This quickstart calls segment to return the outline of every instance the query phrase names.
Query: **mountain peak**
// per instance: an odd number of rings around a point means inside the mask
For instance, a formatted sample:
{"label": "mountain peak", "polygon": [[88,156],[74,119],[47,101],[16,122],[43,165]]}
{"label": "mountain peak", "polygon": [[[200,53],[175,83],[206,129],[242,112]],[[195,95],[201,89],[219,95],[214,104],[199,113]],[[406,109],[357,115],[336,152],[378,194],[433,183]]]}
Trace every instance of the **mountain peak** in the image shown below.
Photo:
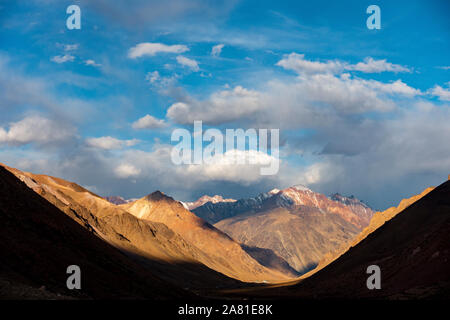
{"label": "mountain peak", "polygon": [[224,198],[220,195],[208,196],[210,195],[204,195],[201,197],[193,202],[187,202],[183,204],[188,210],[192,210],[205,204],[206,203],[210,202],[214,204],[222,202],[236,202],[237,200],[229,198]]}
{"label": "mountain peak", "polygon": [[350,204],[356,205],[360,205],[367,208],[370,208],[364,201],[360,200],[353,195],[348,196],[344,196],[339,193],[335,193],[329,196],[330,200],[336,201],[342,203],[346,205],[352,205]]}
{"label": "mountain peak", "polygon": [[174,199],[172,197],[168,196],[164,193],[158,190],[144,197],[146,200],[153,201],[158,201],[165,200],[174,201]]}
{"label": "mountain peak", "polygon": [[273,195],[278,193],[281,191],[279,189],[275,188],[271,190],[267,193]]}

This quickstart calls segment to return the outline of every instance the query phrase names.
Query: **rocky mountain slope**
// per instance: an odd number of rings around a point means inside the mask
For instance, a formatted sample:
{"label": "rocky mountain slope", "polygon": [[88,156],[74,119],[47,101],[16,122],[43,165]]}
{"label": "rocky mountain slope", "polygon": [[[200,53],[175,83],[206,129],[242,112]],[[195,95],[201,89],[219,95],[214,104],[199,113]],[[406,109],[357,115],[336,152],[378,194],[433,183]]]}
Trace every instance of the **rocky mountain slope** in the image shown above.
{"label": "rocky mountain slope", "polygon": [[219,222],[214,225],[225,232],[238,241],[250,246],[270,249],[283,259],[294,269],[300,273],[304,273],[314,268],[326,253],[336,249],[341,245],[351,240],[360,231],[357,227],[346,221],[338,215],[328,212],[322,212],[316,208],[305,206],[296,206],[287,208],[278,208],[256,213],[242,214]]}
{"label": "rocky mountain slope", "polygon": [[326,211],[340,215],[343,219],[360,228],[367,226],[374,212],[366,205],[355,198],[351,199],[340,196],[340,198],[331,199],[322,194],[313,191],[303,185],[298,185],[281,190],[274,189],[266,193],[262,193],[256,197],[247,199],[243,199],[233,202],[221,202],[215,203],[209,202],[193,210],[195,214],[209,222],[214,224],[221,220],[243,214],[256,213],[282,207],[287,208],[295,206],[304,206],[316,208],[321,211]]}
{"label": "rocky mountain slope", "polygon": [[392,207],[382,212],[375,212],[368,226],[362,230],[359,234],[350,241],[340,246],[337,250],[327,253],[322,259],[319,263],[316,269],[312,270],[310,273],[305,275],[306,277],[318,271],[326,266],[350,249],[350,248],[355,246],[363,240],[370,234],[383,225],[385,222],[390,220],[409,206],[419,200],[430,192],[435,188],[433,187],[427,188],[419,194],[406,199],[401,200],[401,201],[397,207]]}
{"label": "rocky mountain slope", "polygon": [[287,276],[277,271],[268,269],[260,264],[242,249],[242,247],[227,235],[186,209],[181,203],[173,199],[158,191],[134,202],[118,206],[142,220],[163,223],[180,235],[189,242],[194,244],[209,257],[214,258],[207,261],[199,260],[209,267],[231,277],[245,281],[267,282],[278,281],[289,278]]}
{"label": "rocky mountain slope", "polygon": [[104,199],[113,204],[117,205],[124,204],[130,202],[135,200],[129,200],[122,198],[124,197],[118,196],[108,196],[104,198]]}
{"label": "rocky mountain slope", "polygon": [[215,226],[246,246],[269,249],[288,263],[290,267],[298,272],[303,273],[315,268],[324,255],[331,251],[336,250],[356,236],[369,222],[373,212],[368,206],[353,197],[348,198],[335,194],[331,199],[322,194],[314,192],[306,187],[298,185],[281,190],[275,189],[251,199],[243,199],[233,203],[208,203],[194,210],[199,216],[204,216],[212,222],[225,216],[229,217],[216,222]]}
{"label": "rocky mountain slope", "polygon": [[[126,211],[120,206],[116,206],[74,183],[57,178],[44,175],[38,175],[6,167],[36,192],[59,208],[70,217],[98,237],[131,255],[146,258],[146,263],[162,278],[175,283],[181,284],[185,287],[193,289],[199,289],[211,286],[233,286],[240,285],[239,282],[224,276],[222,271],[226,271],[228,265],[234,261],[221,259],[220,254],[213,256],[200,249],[197,244],[188,240],[162,222],[140,219]],[[278,274],[274,275],[271,271],[258,264],[255,260],[251,259],[239,263],[250,263],[252,267],[262,269],[256,277],[250,278],[259,281],[266,280],[263,272],[268,272],[272,280],[278,279]],[[286,279],[284,275],[279,275],[279,279]],[[207,266],[212,266],[217,269],[213,270]]]}
{"label": "rocky mountain slope", "polygon": [[[429,298],[450,299],[450,275],[449,271],[450,251],[450,180],[433,189],[427,189],[421,194],[401,202],[398,207],[389,209],[384,213],[379,213],[374,220],[373,230],[367,229],[366,234],[361,235],[361,240],[332,262],[322,269],[293,285],[273,287],[263,290],[255,290],[246,293],[253,297],[258,296],[284,298],[312,297],[319,298],[363,298],[408,299]],[[366,285],[367,276],[366,270],[369,265],[379,265],[381,272],[381,290],[369,290]]]}
{"label": "rocky mountain slope", "polygon": [[[0,297],[12,299],[41,298],[64,299],[72,297],[85,299],[96,298],[138,298],[167,299],[193,297],[189,293],[156,276],[152,271],[99,238],[66,215],[56,207],[34,192],[4,167],[0,166],[0,253],[2,260],[0,267]],[[81,267],[82,290],[68,290],[66,286],[67,274],[67,267],[74,264]]]}
{"label": "rocky mountain slope", "polygon": [[206,203],[210,202],[214,204],[224,202],[236,202],[236,200],[232,199],[226,199],[219,195],[210,196],[206,195],[204,195],[201,197],[193,202],[184,202],[185,206],[188,210],[192,210],[205,204]]}

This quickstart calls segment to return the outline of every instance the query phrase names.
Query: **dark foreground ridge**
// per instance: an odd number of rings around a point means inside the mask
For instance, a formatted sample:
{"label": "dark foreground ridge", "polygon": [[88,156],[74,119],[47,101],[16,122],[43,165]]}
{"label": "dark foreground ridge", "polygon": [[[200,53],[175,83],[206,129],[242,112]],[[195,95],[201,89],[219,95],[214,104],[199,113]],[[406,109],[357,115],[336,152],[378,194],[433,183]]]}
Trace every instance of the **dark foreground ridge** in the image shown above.
{"label": "dark foreground ridge", "polygon": [[[356,246],[352,248],[327,267],[308,278],[294,285],[242,291],[236,295],[264,298],[316,298],[320,299],[338,298],[415,299],[450,299],[450,274],[449,270],[450,254],[450,181],[447,181],[388,221]],[[366,281],[369,276],[365,271],[369,265],[378,265],[381,270],[381,290],[369,290],[366,285]]]}
{"label": "dark foreground ridge", "polygon": [[[25,184],[0,165],[0,298],[13,299],[31,298],[36,299],[50,299],[79,298],[83,299],[126,298],[168,299],[193,298],[191,294],[156,277],[151,272],[120,251],[90,233],[50,203],[30,189]],[[79,265],[82,271],[82,290],[68,290],[66,286],[67,277],[66,270],[69,265]]]}

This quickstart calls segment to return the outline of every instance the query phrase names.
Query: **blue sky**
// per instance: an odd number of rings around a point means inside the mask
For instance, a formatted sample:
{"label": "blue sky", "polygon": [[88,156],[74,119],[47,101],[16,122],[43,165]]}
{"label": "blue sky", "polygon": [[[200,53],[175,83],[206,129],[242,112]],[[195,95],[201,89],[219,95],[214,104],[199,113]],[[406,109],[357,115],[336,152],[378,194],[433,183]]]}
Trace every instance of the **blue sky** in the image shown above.
{"label": "blue sky", "polygon": [[[0,161],[25,170],[55,175],[75,181],[102,195],[118,194],[128,198],[142,196],[159,188],[181,200],[191,200],[205,193],[240,198],[295,184],[305,184],[320,192],[354,194],[376,208],[382,209],[431,185],[439,184],[450,172],[449,86],[450,76],[449,1],[180,1],[64,1],[36,0],[32,1],[1,1],[0,6],[0,95]],[[193,120],[202,120],[207,128],[279,128],[281,136],[281,167],[279,175],[264,177],[248,167],[219,168],[174,166],[168,157],[171,147],[170,135],[175,128],[190,128]],[[73,3],[81,7],[81,30],[68,30],[66,8]],[[373,3],[381,8],[381,30],[368,30],[366,8]]]}

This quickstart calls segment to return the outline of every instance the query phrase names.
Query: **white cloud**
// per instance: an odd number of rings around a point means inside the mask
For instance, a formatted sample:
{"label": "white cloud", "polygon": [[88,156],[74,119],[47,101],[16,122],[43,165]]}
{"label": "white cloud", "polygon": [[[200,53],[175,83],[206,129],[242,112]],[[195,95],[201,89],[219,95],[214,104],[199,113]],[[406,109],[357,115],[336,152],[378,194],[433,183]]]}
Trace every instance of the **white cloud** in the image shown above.
{"label": "white cloud", "polygon": [[222,50],[224,46],[224,44],[220,44],[213,46],[211,51],[211,55],[215,57],[221,56],[220,55]]}
{"label": "white cloud", "polygon": [[363,80],[353,79],[347,77],[339,78],[330,74],[316,74],[303,78],[295,86],[304,96],[303,100],[316,103],[325,103],[330,106],[336,111],[343,113],[360,113],[374,111],[383,112],[392,110],[394,106],[393,102],[380,96],[379,93],[370,86]]}
{"label": "white cloud", "polygon": [[182,53],[187,51],[190,49],[184,45],[167,45],[160,43],[146,43],[141,43],[129,49],[128,53],[128,57],[133,59],[144,56],[153,56],[159,53]]}
{"label": "white cloud", "polygon": [[185,66],[196,72],[199,71],[199,67],[197,61],[188,58],[183,56],[177,56],[176,61],[183,66]]}
{"label": "white cloud", "polygon": [[364,58],[364,62],[360,62],[354,65],[347,66],[346,69],[349,70],[354,70],[363,72],[368,73],[378,73],[387,71],[396,73],[401,72],[410,72],[412,71],[408,68],[397,64],[393,64],[386,61],[386,59],[380,60],[375,60],[370,57]]}
{"label": "white cloud", "polygon": [[353,65],[348,63],[336,60],[329,60],[325,62],[306,60],[304,54],[290,53],[292,54],[285,55],[276,65],[288,70],[292,70],[299,74],[306,74],[327,73],[336,74],[341,73],[346,70],[351,71],[358,71],[368,73],[392,72],[396,73],[401,72],[412,72],[409,68],[396,64],[392,64],[385,59],[381,60],[376,60],[370,57],[365,58],[364,61]]}
{"label": "white cloud", "polygon": [[174,85],[179,77],[178,74],[174,74],[171,76],[161,76],[159,72],[158,71],[154,71],[152,72],[148,72],[146,75],[145,79],[151,84],[156,87],[160,89],[167,90]]}
{"label": "white cloud", "polygon": [[[429,90],[429,93],[434,96],[437,96],[440,100],[445,101],[450,101],[450,90],[442,87],[438,85],[436,85],[436,86]],[[450,83],[450,82],[448,83],[449,85]]]}
{"label": "white cloud", "polygon": [[73,51],[78,49],[79,45],[77,44],[69,44],[64,46],[64,51]]}
{"label": "white cloud", "polygon": [[165,127],[166,125],[165,121],[161,119],[158,119],[148,114],[143,117],[132,123],[132,128],[137,129],[155,129]]}
{"label": "white cloud", "polygon": [[305,55],[303,54],[292,53],[284,56],[276,65],[284,68],[285,69],[292,70],[300,74],[326,73],[336,73],[342,71],[344,68],[344,63],[337,61],[330,61],[326,62],[312,61],[304,59]]}
{"label": "white cloud", "polygon": [[206,101],[199,101],[192,99],[188,102],[180,102],[172,104],[167,111],[167,117],[179,123],[192,123],[196,120],[201,120],[210,123],[219,123],[236,120],[242,117],[250,116],[254,112],[260,109],[260,95],[257,91],[248,90],[240,86],[238,86],[233,89],[220,91],[212,94]]}
{"label": "white cloud", "polygon": [[134,177],[138,176],[141,172],[141,170],[130,164],[126,163],[122,164],[119,165],[119,166],[115,168],[114,172],[118,178],[127,178]]}
{"label": "white cloud", "polygon": [[[232,150],[227,150],[225,153],[216,155],[209,159],[208,163],[205,163],[201,165],[190,165],[184,166],[182,165],[179,167],[186,171],[186,175],[193,179],[195,176],[197,182],[201,182],[214,180],[219,181],[226,181],[247,184],[259,181],[265,178],[265,176],[261,175],[260,168],[263,167],[267,167],[274,162],[278,162],[279,160],[268,154],[254,150],[240,150],[234,149]],[[243,164],[238,164],[239,162]]]}
{"label": "white cloud", "polygon": [[364,82],[368,87],[390,94],[395,94],[407,96],[412,97],[422,95],[422,92],[418,89],[409,86],[405,83],[400,80],[397,80],[393,82],[388,83],[384,83],[374,80],[364,81]]}
{"label": "white cloud", "polygon": [[75,57],[69,54],[64,54],[66,55],[58,55],[51,58],[51,62],[52,61],[59,64],[67,62],[70,62],[74,61]]}
{"label": "white cloud", "polygon": [[154,83],[160,80],[161,79],[160,75],[158,71],[154,71],[152,72],[148,72],[146,76],[146,81],[147,79],[150,83]]}
{"label": "white cloud", "polygon": [[91,59],[88,59],[84,61],[85,63],[85,65],[90,66],[99,67],[102,65],[95,62],[95,61]]}
{"label": "white cloud", "polygon": [[276,128],[284,127],[297,128],[313,127],[350,114],[361,114],[369,112],[386,112],[394,110],[396,106],[394,99],[409,98],[423,94],[418,90],[409,86],[400,80],[389,83],[353,78],[348,74],[342,74],[338,76],[328,73],[303,75],[289,80],[273,80],[265,84],[258,90],[251,90],[238,86],[232,89],[221,90],[213,93],[204,100],[198,100],[192,97],[184,97],[182,101],[172,104],[167,111],[167,117],[178,123],[187,124],[197,120],[210,124],[218,124],[236,121],[245,123],[252,126],[265,125],[272,125]]}
{"label": "white cloud", "polygon": [[10,124],[9,130],[6,130],[0,127],[0,143],[5,143],[15,145],[22,145],[30,143],[39,143],[43,144],[66,140],[73,136],[74,132],[74,129],[56,121],[39,116],[31,116],[25,118],[22,120]]}
{"label": "white cloud", "polygon": [[136,139],[126,140],[122,140],[114,138],[109,136],[104,136],[106,137],[90,138],[86,139],[86,141],[87,145],[96,148],[108,150],[117,149],[121,149],[125,147],[128,147],[136,145],[140,141]]}

